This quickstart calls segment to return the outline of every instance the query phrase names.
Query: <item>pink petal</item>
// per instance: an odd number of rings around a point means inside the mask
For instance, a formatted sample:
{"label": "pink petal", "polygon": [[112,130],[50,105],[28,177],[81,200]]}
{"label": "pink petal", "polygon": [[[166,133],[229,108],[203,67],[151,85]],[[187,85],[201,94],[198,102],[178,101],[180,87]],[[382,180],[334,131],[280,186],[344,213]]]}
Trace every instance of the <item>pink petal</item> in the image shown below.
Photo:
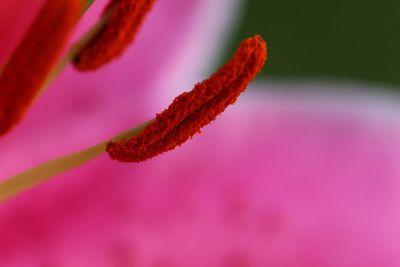
{"label": "pink petal", "polygon": [[[399,199],[400,179],[400,129],[398,96],[365,95],[360,91],[339,91],[335,85],[335,93],[302,90],[301,86],[275,86],[276,92],[250,92],[199,136],[175,151],[141,164],[121,164],[110,160],[106,155],[81,168],[47,183],[0,207],[0,266],[116,266],[221,266],[324,267],[377,266],[392,267],[399,266],[400,224]],[[313,87],[327,89],[326,85]],[[293,87],[289,93],[284,89]]]}

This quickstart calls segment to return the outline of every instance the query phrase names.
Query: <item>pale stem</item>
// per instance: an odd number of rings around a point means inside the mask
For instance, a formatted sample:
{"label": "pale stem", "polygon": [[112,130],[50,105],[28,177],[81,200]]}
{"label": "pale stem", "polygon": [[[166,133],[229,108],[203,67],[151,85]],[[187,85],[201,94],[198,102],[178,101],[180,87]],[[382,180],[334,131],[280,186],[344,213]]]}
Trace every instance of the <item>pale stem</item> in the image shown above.
{"label": "pale stem", "polygon": [[[40,165],[25,171],[17,175],[11,177],[0,182],[0,203],[2,203],[22,192],[30,188],[55,176],[73,169],[99,156],[105,152],[108,141],[105,141],[87,149],[60,157],[46,162]],[[110,140],[117,141],[135,136],[145,129],[145,127],[153,121],[151,120],[134,128],[117,135]]]}

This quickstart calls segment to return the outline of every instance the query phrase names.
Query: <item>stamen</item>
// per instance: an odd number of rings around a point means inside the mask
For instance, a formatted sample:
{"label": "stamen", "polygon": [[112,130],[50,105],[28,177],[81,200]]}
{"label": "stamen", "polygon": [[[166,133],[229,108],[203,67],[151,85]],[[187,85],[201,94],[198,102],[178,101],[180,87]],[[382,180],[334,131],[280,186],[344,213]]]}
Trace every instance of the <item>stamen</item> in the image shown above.
{"label": "stamen", "polygon": [[184,93],[177,97],[171,105],[154,119],[120,134],[112,138],[90,148],[49,161],[7,179],[0,179],[0,204],[26,190],[55,176],[76,168],[97,157],[107,151],[112,158],[125,162],[142,161],[172,149],[181,144],[198,132],[204,126],[210,122],[230,104],[234,103],[238,97],[261,69],[265,63],[267,55],[266,44],[260,36],[256,36],[243,41],[240,47],[230,61],[208,79],[196,85],[191,92]]}
{"label": "stamen", "polygon": [[134,39],[147,14],[151,9],[156,0],[111,0],[104,12],[103,16],[109,15],[110,17],[104,27],[81,51],[75,59],[74,64],[77,69],[83,71],[94,70],[120,56]]}
{"label": "stamen", "polygon": [[4,134],[20,121],[29,106],[33,101],[52,69],[59,55],[62,51],[72,30],[84,9],[82,0],[48,0],[42,8],[31,26],[19,45],[8,60],[0,76],[0,135]]}
{"label": "stamen", "polygon": [[259,36],[244,40],[230,61],[208,79],[196,85],[191,92],[186,92],[177,97],[169,107],[163,112],[157,115],[154,122],[147,126],[144,131],[130,139],[125,140],[118,142],[110,142],[107,146],[107,151],[111,158],[123,162],[139,162],[153,157],[161,153],[171,150],[180,145],[200,131],[200,129],[215,119],[217,115],[223,112],[227,106],[234,103],[239,95],[243,92],[256,75],[264,65],[267,57],[266,42]]}

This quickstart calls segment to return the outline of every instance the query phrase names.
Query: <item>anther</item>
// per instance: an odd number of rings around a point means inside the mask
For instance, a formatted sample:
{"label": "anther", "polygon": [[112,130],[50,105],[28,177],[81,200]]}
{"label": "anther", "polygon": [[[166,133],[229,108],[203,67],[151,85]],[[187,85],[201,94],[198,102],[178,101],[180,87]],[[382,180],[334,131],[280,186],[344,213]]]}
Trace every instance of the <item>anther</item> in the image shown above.
{"label": "anther", "polygon": [[103,16],[109,16],[109,17],[105,25],[99,32],[80,52],[76,57],[73,62],[76,68],[81,71],[85,71],[94,70],[120,56],[134,39],[146,16],[155,2],[155,0],[111,0],[111,1],[104,11]]}
{"label": "anther", "polygon": [[111,158],[123,162],[139,162],[153,157],[161,153],[171,150],[180,145],[200,131],[200,129],[212,121],[230,105],[234,103],[239,95],[243,92],[256,75],[264,66],[267,56],[266,42],[259,36],[244,40],[230,61],[208,79],[196,85],[192,91],[184,93],[177,97],[169,107],[164,111],[156,116],[155,120],[145,128],[143,132],[133,138],[117,142],[110,142],[107,146],[107,151]]}
{"label": "anther", "polygon": [[70,35],[84,8],[81,0],[48,0],[39,12],[36,18],[26,34],[18,46],[8,60],[0,75],[0,135],[4,134],[12,128],[15,124],[19,122],[43,85],[55,64],[58,57],[61,53]]}

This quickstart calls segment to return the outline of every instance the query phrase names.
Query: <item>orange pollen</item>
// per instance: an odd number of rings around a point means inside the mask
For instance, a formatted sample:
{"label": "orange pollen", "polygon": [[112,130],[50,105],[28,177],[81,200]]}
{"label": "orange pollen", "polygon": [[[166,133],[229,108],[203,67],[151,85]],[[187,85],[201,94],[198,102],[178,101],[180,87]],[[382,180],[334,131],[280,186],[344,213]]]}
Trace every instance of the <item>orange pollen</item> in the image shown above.
{"label": "orange pollen", "polygon": [[83,7],[81,0],[48,0],[39,12],[37,16],[20,43],[8,60],[0,75],[0,135],[4,134],[10,130],[15,124],[19,122],[41,88],[56,62],[57,58],[61,53],[76,22],[79,20]]}
{"label": "orange pollen", "polygon": [[122,55],[125,50],[134,39],[147,14],[148,14],[156,0],[112,0],[110,2],[104,11],[103,16],[104,16],[111,12],[110,16],[106,24],[92,40],[81,50],[74,60],[74,64],[77,69],[81,71],[85,71],[94,70]]}
{"label": "orange pollen", "polygon": [[189,92],[185,92],[177,97],[169,107],[155,118],[154,122],[148,125],[143,132],[133,138],[117,142],[110,142],[107,146],[107,151],[111,158],[123,162],[139,162],[153,157],[161,153],[171,150],[180,145],[200,131],[200,129],[211,122],[231,104],[233,104],[265,64],[267,56],[267,50],[265,41],[259,36],[255,36],[244,40],[239,48],[235,53],[231,60],[209,78],[200,83],[196,84],[193,90]]}

